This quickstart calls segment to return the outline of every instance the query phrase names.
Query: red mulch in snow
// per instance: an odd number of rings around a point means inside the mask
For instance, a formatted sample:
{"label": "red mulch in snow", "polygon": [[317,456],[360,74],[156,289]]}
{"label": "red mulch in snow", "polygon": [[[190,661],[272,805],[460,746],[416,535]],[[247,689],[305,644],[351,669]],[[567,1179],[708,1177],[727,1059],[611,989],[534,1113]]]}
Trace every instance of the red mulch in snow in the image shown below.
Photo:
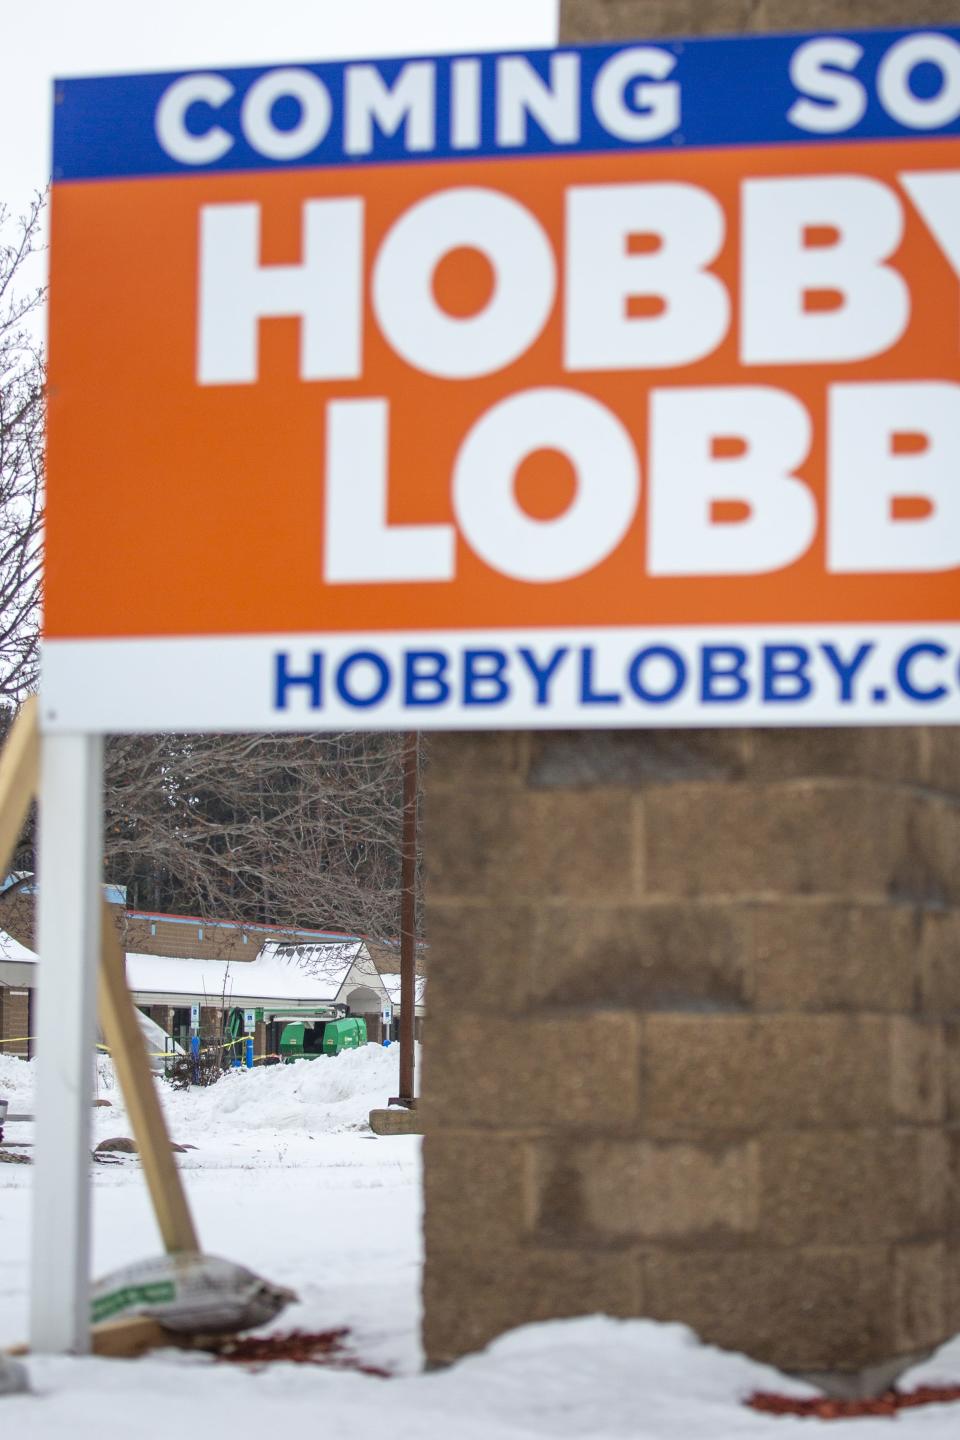
{"label": "red mulch in snow", "polygon": [[204,1345],[218,1358],[225,1361],[260,1368],[267,1364],[278,1362],[321,1365],[339,1369],[349,1369],[380,1378],[389,1378],[389,1372],[363,1362],[350,1352],[345,1342],[350,1332],[344,1328],[320,1332],[293,1331],[268,1335],[226,1339],[213,1346]]}
{"label": "red mulch in snow", "polygon": [[890,1389],[874,1399],[835,1399],[824,1397],[802,1399],[761,1392],[754,1393],[745,1403],[752,1409],[771,1414],[806,1417],[824,1420],[844,1419],[865,1416],[895,1416],[899,1410],[931,1404],[960,1401],[960,1385],[938,1386],[926,1385],[906,1393]]}

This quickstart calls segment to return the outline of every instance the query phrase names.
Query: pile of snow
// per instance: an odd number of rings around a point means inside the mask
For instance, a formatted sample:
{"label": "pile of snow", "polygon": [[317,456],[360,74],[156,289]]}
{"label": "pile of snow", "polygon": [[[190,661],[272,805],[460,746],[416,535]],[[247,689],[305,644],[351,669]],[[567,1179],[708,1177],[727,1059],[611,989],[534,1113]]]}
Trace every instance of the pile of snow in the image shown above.
{"label": "pile of snow", "polygon": [[35,1068],[32,1062],[28,1062],[17,1057],[5,1055],[0,1050],[0,1097],[9,1100],[11,1111],[21,1112],[29,1110],[32,1105]]}
{"label": "pile of snow", "polygon": [[[249,1132],[333,1134],[367,1129],[369,1110],[383,1107],[398,1088],[399,1046],[368,1045],[356,1050],[285,1064],[230,1070],[213,1086],[178,1090],[162,1079],[157,1082],[171,1131],[177,1139],[208,1140]],[[0,1056],[0,1094],[9,1100],[11,1111],[32,1112],[37,1061]],[[100,1054],[96,1063],[95,1097],[110,1100],[111,1109],[97,1116],[97,1130],[107,1126],[114,1135],[125,1121],[123,1099],[110,1058]],[[420,1046],[416,1052],[416,1075],[420,1075]]]}
{"label": "pile of snow", "polygon": [[[34,1110],[34,1100],[39,1061],[35,1059],[29,1061],[0,1053],[0,1098],[8,1099],[11,1112],[31,1114]],[[108,1098],[114,1106],[120,1103],[119,1085],[112,1062],[106,1054],[99,1053],[95,1060],[92,1091],[92,1098]]]}
{"label": "pile of snow", "polygon": [[[278,1365],[254,1373],[198,1362],[197,1356],[159,1355],[136,1362],[31,1358],[26,1364],[42,1398],[15,1395],[0,1402],[10,1434],[29,1433],[33,1440],[58,1440],[67,1433],[79,1440],[162,1440],[169,1434],[171,1393],[197,1430],[226,1435],[268,1426],[272,1432],[303,1431],[318,1414],[325,1430],[347,1433],[359,1440],[377,1440],[386,1432],[395,1440],[667,1440],[777,1440],[820,1433],[816,1423],[762,1415],[744,1408],[743,1402],[755,1389],[802,1395],[813,1391],[746,1357],[705,1346],[683,1325],[595,1317],[531,1325],[500,1338],[485,1351],[441,1371],[386,1380],[304,1366]],[[957,1407],[937,1405],[888,1418],[833,1421],[831,1440],[888,1440],[895,1429],[897,1440],[953,1440],[957,1433]],[[955,1370],[943,1351],[939,1369]]]}
{"label": "pile of snow", "polygon": [[[269,1066],[230,1070],[213,1086],[179,1091],[163,1086],[164,1106],[172,1131],[179,1134],[190,1128],[209,1138],[240,1131],[328,1133],[332,1134],[366,1129],[371,1108],[384,1108],[390,1096],[397,1093],[399,1048],[370,1045],[339,1054]],[[419,1073],[419,1046],[415,1069]]]}

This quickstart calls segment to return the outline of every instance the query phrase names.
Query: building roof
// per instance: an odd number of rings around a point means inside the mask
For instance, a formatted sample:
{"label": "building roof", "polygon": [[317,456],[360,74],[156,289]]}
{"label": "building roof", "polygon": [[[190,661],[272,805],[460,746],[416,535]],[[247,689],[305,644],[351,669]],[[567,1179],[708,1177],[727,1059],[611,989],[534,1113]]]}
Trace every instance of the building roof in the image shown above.
{"label": "building roof", "polygon": [[4,931],[0,929],[0,960],[36,963],[37,959],[36,953]]}
{"label": "building roof", "polygon": [[362,942],[354,941],[323,945],[281,946],[272,942],[264,946],[254,960],[240,963],[213,959],[194,959],[132,953],[127,955],[127,978],[130,989],[136,996],[163,995],[206,1002],[211,1005],[274,1002],[327,1003],[335,1001],[356,964],[366,953]]}
{"label": "building roof", "polygon": [[[388,973],[380,972],[380,976],[389,998],[394,1007],[398,1007],[400,1002],[401,977],[399,973]],[[417,975],[415,989],[415,1002],[417,1006],[422,1006],[425,1002],[425,995],[427,976]]]}
{"label": "building roof", "polygon": [[[10,892],[34,896],[38,893],[38,885],[33,871],[12,871],[0,880],[0,897]],[[127,886],[104,882],[101,886],[104,897],[110,904],[126,905]]]}
{"label": "building roof", "polygon": [[262,922],[239,921],[127,908],[124,913],[128,920],[154,921],[191,927],[197,926],[213,930],[237,931],[260,934],[276,934],[279,944],[324,942],[329,941],[357,941],[363,938],[340,931],[316,929]]}
{"label": "building roof", "polygon": [[[290,945],[268,941],[252,961],[181,957],[134,952],[125,955],[128,987],[138,1003],[199,1004],[234,1007],[286,1004],[314,1005],[346,1002],[357,989],[365,989],[400,1008],[400,974],[379,972],[363,941],[356,939]],[[31,970],[39,961],[36,953],[0,929],[0,981],[9,984],[34,984]],[[416,1004],[419,1011],[424,1002],[426,977],[419,975],[416,982]]]}

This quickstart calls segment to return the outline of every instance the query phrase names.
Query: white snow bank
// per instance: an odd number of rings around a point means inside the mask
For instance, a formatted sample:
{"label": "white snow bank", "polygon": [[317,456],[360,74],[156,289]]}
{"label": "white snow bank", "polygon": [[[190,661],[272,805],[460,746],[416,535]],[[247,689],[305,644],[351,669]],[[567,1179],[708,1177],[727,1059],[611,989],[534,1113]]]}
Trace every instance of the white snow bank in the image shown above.
{"label": "white snow bank", "polygon": [[[32,1110],[39,1061],[35,1058],[29,1061],[13,1056],[5,1056],[0,1051],[0,1094],[11,1100],[16,1096],[18,1110]],[[100,1049],[96,1054],[92,1072],[92,1098],[105,1097],[115,1103],[119,1103],[119,1088],[112,1060]],[[151,1048],[159,1036],[161,1048],[164,1032],[145,1016],[138,1014],[145,1040]],[[169,1044],[174,1043],[167,1037]]]}
{"label": "white snow bank", "polygon": [[[164,1105],[171,1127],[179,1137],[189,1128],[208,1138],[226,1132],[255,1131],[333,1133],[367,1128],[369,1110],[384,1107],[398,1085],[399,1047],[368,1044],[356,1050],[284,1064],[229,1071],[211,1087],[179,1091],[163,1086]],[[420,1069],[418,1048],[416,1071]]]}
{"label": "white snow bank", "polygon": [[20,1111],[27,1109],[33,1098],[34,1069],[32,1063],[13,1056],[5,1055],[0,1050],[0,1097],[5,1098],[10,1102],[12,1110]]}
{"label": "white snow bank", "polygon": [[[171,1131],[179,1141],[199,1143],[249,1132],[331,1134],[366,1129],[370,1109],[383,1107],[398,1088],[399,1046],[368,1045],[339,1055],[248,1069],[228,1070],[215,1085],[177,1090],[161,1079],[157,1082]],[[11,1109],[32,1111],[37,1061],[0,1056],[0,1093],[11,1101]],[[96,1116],[96,1125],[115,1134],[125,1121],[125,1109],[111,1060],[102,1054],[97,1061],[96,1095],[111,1101],[111,1109]],[[416,1075],[420,1073],[420,1046],[416,1047]]]}
{"label": "white snow bank", "polygon": [[[590,1317],[525,1327],[499,1339],[488,1350],[440,1372],[383,1380],[306,1366],[279,1365],[253,1374],[172,1354],[134,1362],[30,1359],[28,1365],[40,1398],[14,1396],[0,1401],[2,1417],[11,1434],[30,1433],[32,1440],[59,1440],[68,1432],[78,1440],[159,1440],[169,1434],[169,1396],[194,1427],[218,1436],[246,1432],[266,1423],[274,1432],[299,1431],[322,1418],[322,1429],[374,1440],[480,1440],[722,1440],[782,1440],[822,1429],[816,1422],[768,1416],[745,1409],[742,1401],[756,1389],[809,1394],[810,1390],[745,1357],[701,1345],[685,1326]],[[883,1417],[831,1422],[831,1440],[890,1440],[893,1426],[898,1440],[953,1440],[957,1432],[957,1407],[946,1405],[903,1413],[893,1422]]]}

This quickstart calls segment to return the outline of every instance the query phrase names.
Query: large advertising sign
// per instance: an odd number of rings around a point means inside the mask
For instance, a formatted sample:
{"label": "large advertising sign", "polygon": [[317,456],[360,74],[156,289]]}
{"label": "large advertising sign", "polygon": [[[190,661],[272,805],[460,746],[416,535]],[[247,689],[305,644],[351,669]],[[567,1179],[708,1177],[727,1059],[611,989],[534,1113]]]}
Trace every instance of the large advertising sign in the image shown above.
{"label": "large advertising sign", "polygon": [[645,42],[542,52],[69,80],[57,84],[51,275],[49,486],[43,717],[47,730],[957,723],[960,709],[960,29]]}

